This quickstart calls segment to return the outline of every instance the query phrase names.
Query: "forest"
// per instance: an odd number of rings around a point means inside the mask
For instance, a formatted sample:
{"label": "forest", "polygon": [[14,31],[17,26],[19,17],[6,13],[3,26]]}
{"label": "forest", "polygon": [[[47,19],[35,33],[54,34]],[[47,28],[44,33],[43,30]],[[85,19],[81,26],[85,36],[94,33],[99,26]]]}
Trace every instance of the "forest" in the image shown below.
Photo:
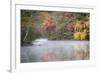
{"label": "forest", "polygon": [[90,26],[89,19],[90,21],[89,17],[90,17],[89,13],[85,13],[73,12],[68,12],[52,11],[47,11],[31,10],[21,10],[21,45],[25,45],[26,43],[31,44],[31,42],[38,38],[48,38],[48,40],[78,40],[76,41],[81,40],[89,40]]}

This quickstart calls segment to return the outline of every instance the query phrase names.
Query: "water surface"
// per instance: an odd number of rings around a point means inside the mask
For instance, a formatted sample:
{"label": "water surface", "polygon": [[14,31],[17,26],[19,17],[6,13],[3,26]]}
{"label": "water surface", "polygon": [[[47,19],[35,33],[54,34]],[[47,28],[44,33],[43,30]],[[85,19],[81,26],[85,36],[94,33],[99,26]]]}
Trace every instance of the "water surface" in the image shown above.
{"label": "water surface", "polygon": [[76,60],[85,60],[89,59],[89,41],[72,41],[66,40],[58,41],[60,40],[52,41],[48,40],[42,43],[36,42],[40,44],[34,44],[30,46],[22,46],[21,49],[21,63],[36,62],[41,62],[56,61],[67,61],[71,60],[69,61]]}

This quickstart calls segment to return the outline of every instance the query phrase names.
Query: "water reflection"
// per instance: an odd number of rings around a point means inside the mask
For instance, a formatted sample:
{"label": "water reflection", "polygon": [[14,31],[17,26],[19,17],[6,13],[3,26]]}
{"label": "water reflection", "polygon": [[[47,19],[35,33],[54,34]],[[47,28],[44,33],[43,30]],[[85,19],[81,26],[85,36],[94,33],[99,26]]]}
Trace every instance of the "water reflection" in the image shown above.
{"label": "water reflection", "polygon": [[84,60],[89,59],[89,42],[87,41],[49,41],[44,44],[40,45],[25,46],[21,47],[21,61],[22,63],[29,62],[41,62],[56,61],[60,61],[75,60]]}
{"label": "water reflection", "polygon": [[80,43],[81,44],[78,44],[74,45],[74,55],[73,53],[74,59],[79,60],[83,59],[81,60],[88,59],[89,59],[89,45]]}

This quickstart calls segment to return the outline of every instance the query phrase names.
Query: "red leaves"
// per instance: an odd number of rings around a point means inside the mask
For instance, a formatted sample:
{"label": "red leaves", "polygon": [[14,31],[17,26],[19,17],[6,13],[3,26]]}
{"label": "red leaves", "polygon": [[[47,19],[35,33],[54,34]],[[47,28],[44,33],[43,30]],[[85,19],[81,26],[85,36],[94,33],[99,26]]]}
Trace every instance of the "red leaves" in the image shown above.
{"label": "red leaves", "polygon": [[74,24],[71,22],[69,22],[66,27],[67,27],[67,30],[70,31],[74,31]]}
{"label": "red leaves", "polygon": [[46,19],[45,19],[43,23],[43,25],[44,29],[49,30],[53,30],[56,26],[54,23],[53,19],[54,18],[50,17]]}
{"label": "red leaves", "polygon": [[66,26],[67,30],[72,32],[73,30],[74,32],[74,25],[73,21],[74,17],[73,14],[68,13],[67,15],[66,13],[67,22]]}

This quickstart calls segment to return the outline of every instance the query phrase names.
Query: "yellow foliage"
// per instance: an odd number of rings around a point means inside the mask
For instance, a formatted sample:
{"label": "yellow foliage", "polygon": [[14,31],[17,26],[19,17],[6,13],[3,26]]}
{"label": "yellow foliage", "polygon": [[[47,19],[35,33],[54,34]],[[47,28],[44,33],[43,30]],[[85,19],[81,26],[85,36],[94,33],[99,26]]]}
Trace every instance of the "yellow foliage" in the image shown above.
{"label": "yellow foliage", "polygon": [[74,39],[79,40],[80,38],[80,32],[75,32],[74,35]]}
{"label": "yellow foliage", "polygon": [[82,30],[82,26],[80,21],[77,21],[75,26],[74,29],[76,31],[81,31]]}
{"label": "yellow foliage", "polygon": [[86,33],[84,32],[75,32],[73,36],[74,36],[74,39],[79,40],[84,40],[86,37]]}
{"label": "yellow foliage", "polygon": [[89,21],[88,21],[86,22],[85,23],[87,28],[89,28]]}
{"label": "yellow foliage", "polygon": [[80,39],[83,40],[86,38],[86,33],[85,32],[81,32],[80,35]]}

